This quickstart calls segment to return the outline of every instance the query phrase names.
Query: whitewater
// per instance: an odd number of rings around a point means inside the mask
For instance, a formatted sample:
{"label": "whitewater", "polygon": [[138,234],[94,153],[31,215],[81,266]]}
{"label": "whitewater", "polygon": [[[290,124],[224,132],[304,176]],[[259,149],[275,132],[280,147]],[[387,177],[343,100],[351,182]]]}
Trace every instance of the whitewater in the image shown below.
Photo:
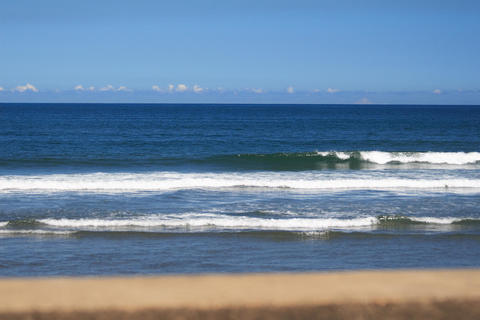
{"label": "whitewater", "polygon": [[480,178],[477,172],[463,171],[459,172],[451,171],[440,171],[435,175],[430,171],[423,172],[413,171],[386,172],[382,171],[365,173],[360,171],[347,173],[341,172],[303,171],[305,172],[254,172],[232,173],[192,173],[170,172],[130,173],[103,173],[69,174],[25,175],[8,175],[0,176],[0,192],[28,191],[37,192],[59,192],[64,191],[109,192],[165,191],[170,190],[208,188],[244,188],[248,187],[267,188],[313,189],[325,190],[342,189],[372,189],[376,190],[398,188],[437,189],[480,188]]}
{"label": "whitewater", "polygon": [[476,164],[480,163],[480,152],[395,152],[373,151],[358,151],[350,152],[328,151],[320,151],[316,154],[323,156],[333,156],[341,160],[355,159],[355,158],[377,164],[400,163],[415,163],[438,164],[460,165],[471,164]]}

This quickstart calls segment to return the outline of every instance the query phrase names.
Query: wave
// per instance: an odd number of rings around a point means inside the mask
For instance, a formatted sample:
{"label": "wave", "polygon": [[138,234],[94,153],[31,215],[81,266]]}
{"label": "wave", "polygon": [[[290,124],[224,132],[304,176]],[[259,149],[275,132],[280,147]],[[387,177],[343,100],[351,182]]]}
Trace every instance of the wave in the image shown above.
{"label": "wave", "polygon": [[334,157],[342,160],[357,159],[377,164],[400,163],[418,163],[441,164],[461,165],[470,164],[475,164],[480,163],[480,152],[395,152],[373,151],[343,152],[318,152],[319,155],[326,157]]}
{"label": "wave", "polygon": [[440,225],[480,225],[480,219],[476,218],[466,218],[444,217],[410,217],[398,215],[382,215],[377,217],[379,225],[387,226],[398,225],[417,225],[421,224]]}
{"label": "wave", "polygon": [[179,215],[175,218],[139,218],[119,220],[95,219],[66,219],[14,220],[0,223],[0,237],[18,237],[22,236],[43,237],[62,237],[89,238],[93,237],[110,238],[140,237],[145,238],[198,237],[210,236],[221,237],[241,237],[258,238],[279,241],[304,240],[332,240],[342,238],[362,239],[367,238],[392,238],[400,236],[419,237],[430,237],[434,236],[475,239],[480,239],[478,232],[480,225],[480,218],[426,217],[384,216],[346,219],[318,218],[263,219],[259,218],[226,216],[214,216],[188,215],[182,219]]}
{"label": "wave", "polygon": [[90,227],[96,228],[121,227],[150,227],[183,228],[215,228],[238,229],[314,229],[343,228],[369,226],[375,223],[375,218],[371,217],[351,219],[336,219],[332,218],[322,219],[295,218],[287,219],[267,219],[247,217],[236,217],[220,215],[214,215],[210,216],[201,216],[173,219],[150,218],[140,219],[118,220],[88,219],[43,219],[38,221],[43,224],[56,227],[71,227],[75,228]]}
{"label": "wave", "polygon": [[389,216],[372,216],[346,219],[348,218],[262,218],[213,214],[184,214],[182,215],[160,216],[148,216],[129,219],[91,219],[85,218],[79,219],[55,218],[40,219],[16,220],[1,222],[2,229],[15,230],[31,228],[54,228],[78,230],[91,229],[114,230],[163,229],[180,230],[209,230],[220,229],[243,230],[316,230],[345,229],[353,229],[367,227],[383,227],[409,225],[445,225],[480,226],[480,218],[466,217],[411,217],[395,215]]}
{"label": "wave", "polygon": [[480,179],[456,178],[449,176],[442,178],[432,178],[427,175],[421,176],[417,174],[411,177],[401,177],[382,174],[376,177],[369,175],[326,175],[319,173],[279,173],[267,172],[245,173],[190,173],[168,172],[154,172],[152,173],[103,173],[81,174],[61,174],[17,176],[0,176],[0,192],[17,191],[34,191],[38,192],[61,191],[75,191],[96,192],[100,191],[113,192],[163,191],[183,189],[238,188],[252,187],[263,188],[316,189],[324,190],[345,189],[362,189],[377,190],[402,188],[425,189],[466,188],[480,188]]}
{"label": "wave", "polygon": [[22,167],[33,168],[38,167],[53,168],[57,167],[76,168],[109,168],[117,170],[123,168],[154,168],[192,167],[243,170],[297,171],[341,168],[360,169],[374,167],[380,165],[389,165],[398,167],[404,165],[420,167],[457,166],[470,166],[480,164],[480,152],[405,152],[369,151],[314,151],[309,152],[274,153],[266,154],[247,153],[243,154],[224,154],[201,157],[195,156],[172,158],[160,158],[104,159],[73,159],[53,158],[31,159],[0,159],[0,167]]}
{"label": "wave", "polygon": [[480,152],[397,152],[375,151],[318,151],[314,152],[292,153],[258,154],[244,154],[216,156],[197,161],[211,162],[217,164],[245,169],[249,168],[253,169],[276,170],[310,170],[330,168],[344,168],[359,169],[367,167],[372,164],[379,165],[422,164],[424,168],[430,165],[469,165],[480,164]]}

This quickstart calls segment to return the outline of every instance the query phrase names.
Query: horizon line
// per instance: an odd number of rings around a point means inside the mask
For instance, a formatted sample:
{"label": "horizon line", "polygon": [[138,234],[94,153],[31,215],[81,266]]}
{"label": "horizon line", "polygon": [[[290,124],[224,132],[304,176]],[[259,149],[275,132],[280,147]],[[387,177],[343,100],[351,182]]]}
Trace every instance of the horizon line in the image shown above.
{"label": "horizon line", "polygon": [[430,104],[420,103],[416,104],[412,103],[373,103],[375,102],[361,104],[363,103],[290,103],[286,102],[274,103],[245,103],[231,102],[233,103],[225,102],[175,102],[57,102],[4,102],[0,101],[0,105],[9,104],[11,105],[26,104],[34,105],[32,104],[75,104],[79,105],[84,104],[98,104],[111,105],[115,104],[132,105],[245,105],[305,105],[330,106],[363,106],[361,107],[370,106],[437,106],[441,107],[448,106],[459,106],[480,107],[480,104]]}

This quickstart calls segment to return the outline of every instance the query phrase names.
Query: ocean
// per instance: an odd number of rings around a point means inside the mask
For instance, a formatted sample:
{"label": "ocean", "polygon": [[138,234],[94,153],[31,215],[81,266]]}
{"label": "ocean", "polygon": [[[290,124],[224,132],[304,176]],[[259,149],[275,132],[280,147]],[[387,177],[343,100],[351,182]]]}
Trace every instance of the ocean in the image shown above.
{"label": "ocean", "polygon": [[42,276],[250,272],[282,272],[406,268],[480,267],[480,106],[323,105],[115,104],[0,104],[0,276]]}

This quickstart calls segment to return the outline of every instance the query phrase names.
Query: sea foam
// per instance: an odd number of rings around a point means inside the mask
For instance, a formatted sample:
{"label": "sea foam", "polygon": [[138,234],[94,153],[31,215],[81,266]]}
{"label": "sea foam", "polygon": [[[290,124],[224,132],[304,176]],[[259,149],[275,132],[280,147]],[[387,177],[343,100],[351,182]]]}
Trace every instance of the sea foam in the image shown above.
{"label": "sea foam", "polygon": [[413,162],[436,164],[448,164],[457,165],[474,164],[480,162],[480,152],[395,152],[373,151],[343,152],[328,151],[326,152],[318,152],[319,155],[324,156],[334,156],[342,160],[347,160],[353,158],[358,157],[362,160],[378,164],[384,164],[397,162],[400,163],[415,163]]}
{"label": "sea foam", "polygon": [[355,174],[346,175],[324,174],[320,172],[297,173],[293,172],[284,173],[272,172],[240,173],[190,173],[168,172],[153,172],[151,173],[105,173],[83,174],[61,174],[26,176],[0,176],[0,192],[21,191],[49,192],[56,191],[115,192],[155,191],[183,189],[222,188],[236,188],[243,187],[305,189],[318,189],[322,190],[341,189],[365,189],[378,190],[396,188],[435,189],[442,188],[480,188],[480,179],[473,179],[451,175],[421,175],[417,173],[408,175],[382,174],[377,175]]}
{"label": "sea foam", "polygon": [[380,225],[386,222],[391,223],[419,223],[439,225],[443,225],[452,224],[464,221],[480,221],[476,218],[442,217],[414,217],[392,216],[382,216],[376,217],[372,216],[353,218],[262,218],[242,216],[217,215],[209,214],[185,214],[167,217],[155,216],[149,216],[126,219],[60,219],[43,219],[38,222],[52,227],[69,228],[91,228],[112,229],[119,228],[123,229],[128,227],[153,228],[159,227],[166,228],[197,228],[215,229],[215,228],[240,230],[245,229],[290,230],[310,230],[345,229],[350,229]]}
{"label": "sea foam", "polygon": [[77,219],[59,218],[60,219],[50,218],[31,221],[32,229],[20,229],[8,228],[8,222],[2,222],[1,234],[68,234],[77,231],[136,231],[140,230],[154,231],[179,230],[183,231],[242,230],[272,230],[297,231],[353,230],[382,226],[391,227],[395,225],[402,226],[416,224],[441,225],[466,224],[478,225],[480,218],[450,217],[432,217],[426,216],[422,217],[392,216],[366,216],[354,218],[263,218],[244,216],[236,216],[220,214],[197,213],[199,214],[153,215],[124,219],[84,218]]}
{"label": "sea foam", "polygon": [[193,217],[188,215],[184,218],[144,218],[117,220],[95,219],[46,219],[38,220],[42,223],[50,226],[59,227],[85,228],[86,227],[101,228],[144,227],[198,228],[204,227],[209,228],[246,229],[319,229],[356,227],[369,226],[377,222],[376,217],[370,217],[350,219],[337,219],[333,218],[321,219],[296,218],[284,219],[267,219],[241,216],[211,215],[204,216],[200,215]]}

